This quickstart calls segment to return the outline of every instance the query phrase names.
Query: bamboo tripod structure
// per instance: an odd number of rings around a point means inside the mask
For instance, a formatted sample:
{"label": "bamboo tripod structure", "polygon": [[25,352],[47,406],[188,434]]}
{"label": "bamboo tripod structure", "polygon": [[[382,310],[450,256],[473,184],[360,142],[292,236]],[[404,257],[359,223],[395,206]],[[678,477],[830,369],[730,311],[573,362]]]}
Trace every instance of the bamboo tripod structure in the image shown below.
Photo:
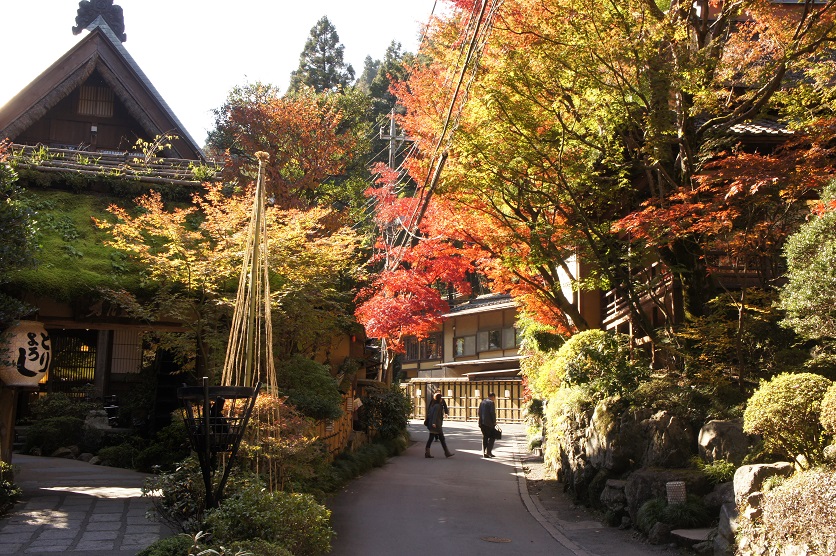
{"label": "bamboo tripod structure", "polygon": [[271,303],[268,266],[268,238],[265,211],[266,201],[265,184],[265,167],[270,155],[261,151],[254,154],[259,162],[258,177],[248,230],[232,323],[222,376],[221,384],[227,386],[244,386],[253,387],[259,382],[266,385],[267,393],[277,396],[276,373],[272,345]]}

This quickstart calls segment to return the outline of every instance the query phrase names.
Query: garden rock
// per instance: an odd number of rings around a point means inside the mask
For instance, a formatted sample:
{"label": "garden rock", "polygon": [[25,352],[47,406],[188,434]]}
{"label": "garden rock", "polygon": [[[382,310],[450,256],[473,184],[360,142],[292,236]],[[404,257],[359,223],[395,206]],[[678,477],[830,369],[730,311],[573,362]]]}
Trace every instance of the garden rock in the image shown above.
{"label": "garden rock", "polygon": [[89,462],[94,456],[92,453],[86,452],[78,455],[77,460],[85,462]]}
{"label": "garden rock", "polygon": [[627,501],[627,508],[631,519],[635,522],[637,518],[638,510],[645,502],[653,498],[666,498],[667,494],[666,483],[670,481],[682,481],[686,483],[686,493],[702,496],[711,491],[711,486],[706,476],[694,469],[675,469],[647,468],[635,471],[626,479],[625,490],[625,497]]}
{"label": "garden rock", "polygon": [[761,490],[763,484],[769,477],[776,476],[788,477],[793,474],[794,470],[793,464],[786,462],[778,462],[780,463],[766,464],[748,465],[740,467],[736,470],[733,481],[734,487],[735,501],[738,506],[742,506],[750,494]]}
{"label": "garden rock", "polygon": [[93,465],[101,465],[102,463],[102,461],[100,457],[99,456],[95,456],[91,458],[88,463],[92,464]]}
{"label": "garden rock", "polygon": [[623,515],[627,508],[627,500],[625,494],[626,481],[609,479],[606,483],[605,487],[600,496],[600,502],[604,508],[618,515]]}
{"label": "garden rock", "polygon": [[648,542],[655,545],[666,544],[670,538],[671,527],[669,525],[659,522],[653,525],[648,533]]}
{"label": "garden rock", "polygon": [[703,502],[709,509],[719,511],[723,504],[730,503],[734,503],[734,484],[731,482],[721,483],[715,486],[711,492],[704,496]]}
{"label": "garden rock", "polygon": [[94,429],[109,429],[110,427],[108,420],[107,411],[103,410],[90,410],[85,419],[85,426]]}
{"label": "garden rock", "polygon": [[640,459],[641,467],[665,467],[669,468],[686,467],[693,453],[694,435],[689,426],[680,418],[666,411],[660,411],[640,423],[645,441],[644,449]]}
{"label": "garden rock", "polygon": [[698,436],[698,448],[700,457],[709,463],[719,460],[729,461],[739,466],[747,454],[751,443],[751,437],[743,432],[743,425],[742,420],[712,420],[705,424],[701,429]]}

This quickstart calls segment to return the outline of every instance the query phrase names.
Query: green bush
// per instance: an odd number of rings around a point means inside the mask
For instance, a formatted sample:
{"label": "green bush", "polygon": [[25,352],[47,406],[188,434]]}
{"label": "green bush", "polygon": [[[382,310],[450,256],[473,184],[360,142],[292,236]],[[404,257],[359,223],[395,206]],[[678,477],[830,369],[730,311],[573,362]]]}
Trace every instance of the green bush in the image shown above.
{"label": "green bush", "polygon": [[193,545],[193,540],[187,535],[180,535],[162,538],[158,540],[143,550],[137,553],[137,556],[186,556],[190,554],[190,550]]}
{"label": "green bush", "polygon": [[688,495],[686,502],[678,504],[668,504],[666,500],[661,498],[654,498],[647,501],[639,508],[637,515],[637,528],[646,535],[657,522],[665,523],[673,529],[706,527],[712,523],[714,517],[698,496]]}
{"label": "green bush", "polygon": [[30,453],[35,449],[39,449],[42,455],[49,456],[59,448],[74,445],[80,445],[83,438],[84,421],[80,418],[67,416],[44,418],[35,422],[28,428],[23,449],[25,453]]}
{"label": "green bush", "polygon": [[288,397],[288,402],[305,415],[317,420],[336,419],[342,414],[342,398],[336,381],[331,375],[328,367],[300,355],[295,355],[289,360],[279,364],[277,370],[280,391]]}
{"label": "green bush", "polygon": [[272,493],[257,487],[250,487],[235,493],[222,502],[219,508],[207,512],[206,524],[215,542],[224,545],[232,542],[259,539],[282,546],[296,556],[314,556],[328,553],[333,532],[330,526],[330,510],[319,504],[311,495],[280,492]]}
{"label": "green bush", "polygon": [[13,508],[15,503],[20,500],[22,493],[21,489],[14,483],[14,471],[13,466],[6,462],[0,461],[0,516],[7,514]]}
{"label": "green bush", "polygon": [[744,415],[744,432],[762,435],[765,448],[795,459],[802,466],[814,465],[822,460],[825,445],[820,417],[823,397],[830,386],[831,381],[821,376],[809,373],[783,373],[766,382],[762,383],[749,400]]}
{"label": "green bush", "polygon": [[400,435],[407,427],[412,409],[412,403],[407,392],[395,385],[389,387],[367,388],[362,399],[363,405],[360,410],[361,420],[361,425],[368,430],[376,431],[376,435],[381,439],[393,439]]}
{"label": "green bush", "polygon": [[836,437],[836,382],[829,387],[824,396],[821,403],[821,407],[820,422],[825,432],[830,435]]}
{"label": "green bush", "polygon": [[134,442],[127,442],[116,446],[104,447],[97,454],[103,465],[127,469],[138,469],[138,459],[141,453],[141,449],[136,446]]}
{"label": "green bush", "polygon": [[56,392],[40,396],[30,404],[30,411],[32,420],[36,423],[43,420],[58,417],[72,417],[85,420],[88,414],[92,410],[101,409],[100,404],[86,401],[83,397],[70,395],[62,392]]}

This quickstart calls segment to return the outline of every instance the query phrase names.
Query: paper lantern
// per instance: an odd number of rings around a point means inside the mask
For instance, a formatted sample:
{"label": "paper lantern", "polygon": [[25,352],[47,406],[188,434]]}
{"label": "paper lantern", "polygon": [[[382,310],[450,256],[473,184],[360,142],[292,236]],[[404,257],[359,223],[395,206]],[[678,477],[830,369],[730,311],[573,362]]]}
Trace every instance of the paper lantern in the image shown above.
{"label": "paper lantern", "polygon": [[6,386],[25,387],[34,387],[44,378],[49,367],[52,355],[50,338],[42,323],[34,321],[19,321],[18,324],[8,329],[3,333],[2,340],[3,355],[0,361],[0,379]]}

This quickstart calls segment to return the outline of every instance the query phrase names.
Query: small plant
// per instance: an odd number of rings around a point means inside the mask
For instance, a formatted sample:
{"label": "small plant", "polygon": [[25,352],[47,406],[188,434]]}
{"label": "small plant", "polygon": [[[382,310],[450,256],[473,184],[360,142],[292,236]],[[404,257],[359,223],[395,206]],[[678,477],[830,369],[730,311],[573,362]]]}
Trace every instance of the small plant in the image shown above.
{"label": "small plant", "polygon": [[693,457],[692,462],[702,473],[706,475],[711,483],[715,485],[731,481],[737,468],[734,463],[722,459],[718,459],[708,463],[697,457]]}
{"label": "small plant", "polygon": [[202,182],[210,181],[214,179],[218,171],[214,167],[204,164],[197,164],[190,162],[189,165],[189,170],[195,180]]}
{"label": "small plant", "polygon": [[8,463],[0,461],[0,516],[7,514],[13,508],[15,503],[20,500],[22,493],[21,489],[14,483],[14,467]]}

